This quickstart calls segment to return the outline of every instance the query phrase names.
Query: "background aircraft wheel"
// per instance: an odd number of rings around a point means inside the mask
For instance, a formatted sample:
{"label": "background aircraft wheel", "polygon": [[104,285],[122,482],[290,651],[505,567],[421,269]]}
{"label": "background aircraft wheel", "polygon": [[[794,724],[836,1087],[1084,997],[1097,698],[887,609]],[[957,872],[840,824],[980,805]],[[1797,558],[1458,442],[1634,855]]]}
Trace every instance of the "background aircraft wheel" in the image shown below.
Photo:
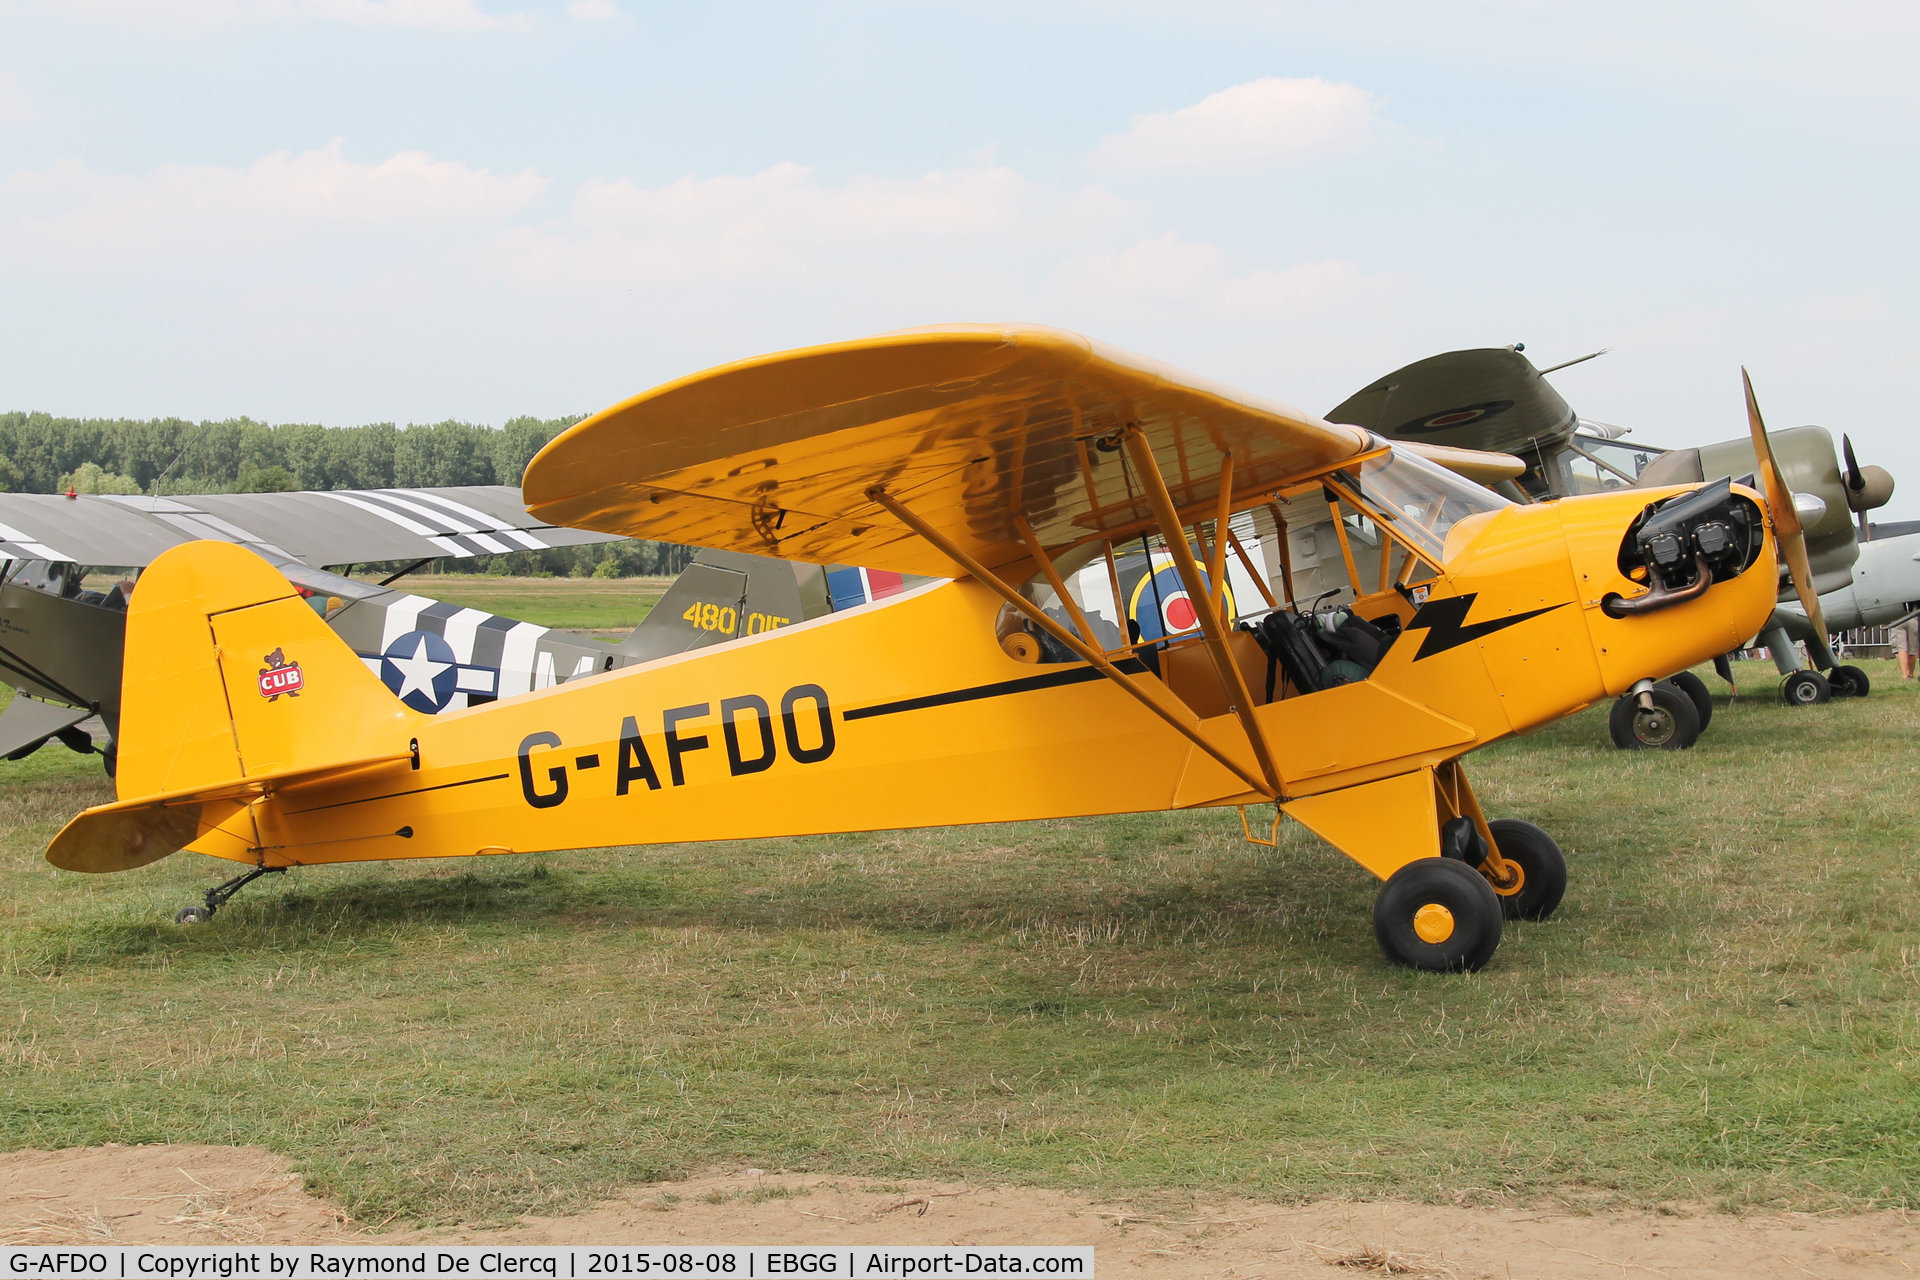
{"label": "background aircraft wheel", "polygon": [[110,778],[115,778],[117,770],[117,747],[109,747],[102,754],[102,762],[106,775]]}
{"label": "background aircraft wheel", "polygon": [[1827,702],[1831,695],[1831,689],[1826,679],[1816,671],[1800,670],[1789,674],[1781,685],[1782,698],[1789,706],[1800,706],[1815,705]]}
{"label": "background aircraft wheel", "polygon": [[1555,841],[1540,827],[1522,820],[1500,819],[1488,824],[1502,858],[1517,865],[1522,873],[1514,892],[1501,894],[1496,890],[1504,916],[1510,919],[1545,920],[1556,910],[1564,894],[1567,876],[1564,855]]}
{"label": "background aircraft wheel", "polygon": [[1699,718],[1691,698],[1670,684],[1656,683],[1651,691],[1653,710],[1642,709],[1638,696],[1629,693],[1617,699],[1610,715],[1610,733],[1615,746],[1622,749],[1653,748],[1671,750],[1685,749],[1694,745],[1699,733]]}
{"label": "background aircraft wheel", "polygon": [[210,909],[203,905],[191,905],[178,911],[174,918],[176,924],[183,925],[192,925],[204,923],[211,920],[213,913]]}
{"label": "background aircraft wheel", "polygon": [[1709,689],[1702,679],[1690,671],[1684,671],[1668,678],[1666,682],[1683,692],[1694,704],[1698,717],[1700,731],[1704,732],[1710,724],[1713,713],[1713,703]]}
{"label": "background aircraft wheel", "polygon": [[1434,857],[1416,860],[1395,872],[1380,889],[1374,912],[1374,928],[1383,953],[1395,963],[1427,971],[1477,971],[1490,960],[1500,943],[1502,914],[1498,896],[1478,870],[1455,860]]}
{"label": "background aircraft wheel", "polygon": [[1870,683],[1867,673],[1855,666],[1841,665],[1831,669],[1826,675],[1832,697],[1867,697],[1870,691]]}

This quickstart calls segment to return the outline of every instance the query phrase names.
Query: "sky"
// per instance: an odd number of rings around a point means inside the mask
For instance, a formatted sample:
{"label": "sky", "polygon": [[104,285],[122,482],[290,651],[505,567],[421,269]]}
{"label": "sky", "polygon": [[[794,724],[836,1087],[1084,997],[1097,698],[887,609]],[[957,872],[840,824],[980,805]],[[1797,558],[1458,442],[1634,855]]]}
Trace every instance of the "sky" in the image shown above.
{"label": "sky", "polygon": [[1606,347],[1612,352],[1552,378],[1576,409],[1654,444],[1695,445],[1745,432],[1738,369],[1749,366],[1770,425],[1824,424],[1907,481],[1884,516],[1920,516],[1915,235],[1920,229],[1920,6],[1889,2],[1445,0],[1319,2],[1072,0],[660,4],[620,0],[0,0],[0,407],[68,415],[361,423],[583,414],[700,368],[772,350],[945,321],[1029,321],[1063,326],[1317,413],[1399,365],[1444,350],[1520,342],[1541,367]]}

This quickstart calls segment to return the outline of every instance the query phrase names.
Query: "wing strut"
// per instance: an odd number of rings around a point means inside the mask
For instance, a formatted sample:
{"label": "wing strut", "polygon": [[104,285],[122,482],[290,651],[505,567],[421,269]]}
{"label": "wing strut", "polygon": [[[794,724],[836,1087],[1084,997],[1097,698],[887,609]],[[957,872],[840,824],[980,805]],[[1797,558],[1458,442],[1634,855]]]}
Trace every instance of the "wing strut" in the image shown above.
{"label": "wing strut", "polygon": [[[1277,785],[1263,782],[1227,756],[1153,696],[1149,689],[1130,679],[1095,648],[1065,628],[1019,592],[885,492],[879,485],[866,490],[866,496],[898,518],[902,523],[966,570],[969,574],[1122,689],[1256,792],[1277,800],[1281,791]],[[1264,770],[1271,779],[1275,775],[1265,753],[1264,740],[1255,739]],[[1169,525],[1177,532],[1180,527],[1176,516]],[[1168,540],[1186,548],[1184,538]],[[1247,697],[1242,681],[1239,696]],[[1196,601],[1205,595],[1195,592]]]}
{"label": "wing strut", "polygon": [[[1258,761],[1267,785],[1263,789],[1276,798],[1281,794],[1280,777],[1266,738],[1254,714],[1254,702],[1244,677],[1227,646],[1227,628],[1220,612],[1219,602],[1196,561],[1151,446],[1137,424],[1126,429],[1122,440],[1160,525],[1162,536],[1176,563],[1192,603],[1200,617],[1203,642],[1213,662],[1221,685],[1231,697],[1233,712],[1239,720]],[[1215,537],[1217,551],[1224,542],[1230,499],[1226,489],[1231,473],[1230,454],[1221,474],[1220,518]]]}

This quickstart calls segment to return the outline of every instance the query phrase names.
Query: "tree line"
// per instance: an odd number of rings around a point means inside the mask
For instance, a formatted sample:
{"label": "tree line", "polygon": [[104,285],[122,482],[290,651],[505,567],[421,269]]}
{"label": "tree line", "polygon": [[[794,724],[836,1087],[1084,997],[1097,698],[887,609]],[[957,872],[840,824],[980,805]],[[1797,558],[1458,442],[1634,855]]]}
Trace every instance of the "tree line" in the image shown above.
{"label": "tree line", "polygon": [[[186,494],[502,484],[518,485],[528,463],[541,447],[584,415],[548,419],[520,416],[497,428],[451,420],[433,424],[381,423],[342,428],[308,424],[265,424],[245,418],[197,422],[176,419],[78,419],[38,413],[0,413],[0,491],[54,493]],[[676,573],[690,561],[694,550],[673,544],[631,540],[617,543],[478,557],[433,566],[465,571],[607,577]]]}

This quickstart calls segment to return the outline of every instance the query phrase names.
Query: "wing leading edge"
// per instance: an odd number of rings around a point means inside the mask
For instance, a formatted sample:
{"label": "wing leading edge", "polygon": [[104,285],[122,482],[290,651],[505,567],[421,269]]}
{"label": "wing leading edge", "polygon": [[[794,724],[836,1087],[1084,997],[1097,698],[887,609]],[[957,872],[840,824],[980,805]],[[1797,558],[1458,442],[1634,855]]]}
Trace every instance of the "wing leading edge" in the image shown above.
{"label": "wing leading edge", "polygon": [[607,534],[553,527],[527,514],[518,490],[511,486],[465,486],[461,487],[148,497],[94,495],[0,494],[0,559],[42,560],[131,567],[144,566],[171,547],[202,538],[245,545],[275,562],[297,561],[311,566],[465,556],[566,546],[610,540]]}

